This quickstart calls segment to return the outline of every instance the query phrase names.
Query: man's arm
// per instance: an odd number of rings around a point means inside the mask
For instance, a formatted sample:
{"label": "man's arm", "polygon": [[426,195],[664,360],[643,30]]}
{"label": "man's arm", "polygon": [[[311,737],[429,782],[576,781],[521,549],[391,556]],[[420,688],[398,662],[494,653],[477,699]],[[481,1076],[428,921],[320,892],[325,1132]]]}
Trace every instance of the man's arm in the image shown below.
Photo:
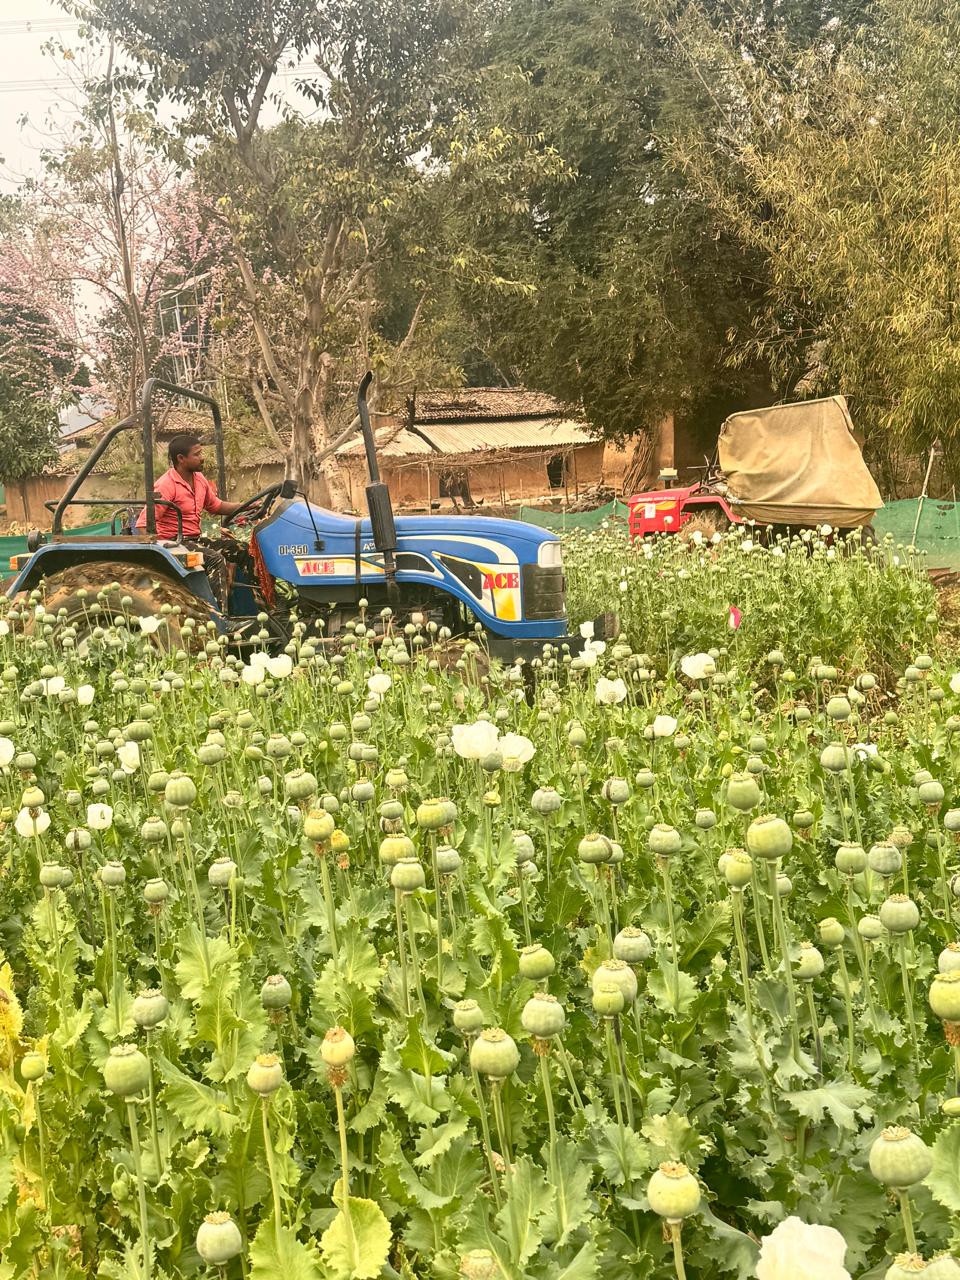
{"label": "man's arm", "polygon": [[239,502],[229,502],[221,500],[214,490],[212,485],[208,481],[204,501],[204,509],[209,512],[227,518],[233,515],[243,504]]}
{"label": "man's arm", "polygon": [[218,513],[222,516],[228,518],[238,511],[243,504],[240,502],[233,503],[227,502],[220,502],[218,508]]}

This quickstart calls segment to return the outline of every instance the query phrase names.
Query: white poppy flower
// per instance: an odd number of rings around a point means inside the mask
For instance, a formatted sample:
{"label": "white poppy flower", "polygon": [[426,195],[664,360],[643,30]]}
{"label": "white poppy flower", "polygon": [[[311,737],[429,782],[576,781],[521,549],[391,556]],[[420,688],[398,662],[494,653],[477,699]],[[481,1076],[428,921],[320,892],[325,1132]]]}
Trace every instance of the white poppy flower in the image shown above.
{"label": "white poppy flower", "polygon": [[58,675],[40,681],[43,693],[49,696],[56,696],[67,686],[64,677]]}
{"label": "white poppy flower", "polygon": [[826,537],[830,536],[834,530],[830,524],[825,524],[820,527],[820,532],[821,536]]}
{"label": "white poppy flower", "polygon": [[5,737],[0,737],[0,768],[5,768],[10,765],[16,753],[16,748],[14,743],[9,739]]}
{"label": "white poppy flower", "polygon": [[254,651],[249,658],[250,665],[254,667],[266,667],[270,660],[270,655],[264,651]]}
{"label": "white poppy flower", "polygon": [[956,694],[960,694],[960,672],[952,676],[949,683],[950,690]]}
{"label": "white poppy flower", "polygon": [[588,641],[593,639],[595,626],[594,621],[587,621],[580,624],[579,631],[580,636]]}
{"label": "white poppy flower", "polygon": [[878,746],[874,743],[854,743],[851,749],[858,760],[864,760],[870,757],[876,757],[878,754]]}
{"label": "white poppy flower", "polygon": [[621,678],[611,679],[600,677],[597,681],[595,688],[595,701],[601,705],[616,705],[624,701],[627,695],[627,689],[625,683]]}
{"label": "white poppy flower", "polygon": [[755,1273],[757,1280],[850,1280],[850,1274],[843,1265],[846,1251],[846,1243],[841,1233],[834,1228],[804,1223],[797,1217],[788,1217],[769,1235],[762,1238],[760,1254]]}
{"label": "white poppy flower", "polygon": [[10,632],[10,627],[6,620],[0,618],[0,637],[6,637]]}
{"label": "white poppy flower", "polygon": [[77,692],[77,704],[82,707],[90,706],[93,703],[95,695],[95,689],[93,685],[85,684],[78,687]]}
{"label": "white poppy flower", "polygon": [[453,746],[456,753],[463,759],[480,760],[498,749],[499,731],[492,722],[481,720],[471,724],[453,726],[452,731]]}
{"label": "white poppy flower", "polygon": [[31,838],[44,834],[49,827],[51,822],[50,814],[43,810],[32,811],[24,807],[19,812],[15,821],[15,828],[20,837]]}
{"label": "white poppy flower", "polygon": [[703,542],[703,534],[701,530],[694,530],[690,536],[692,541],[696,546],[700,546]]}
{"label": "white poppy flower", "polygon": [[379,696],[383,695],[392,687],[392,679],[388,674],[381,672],[376,672],[367,679],[367,686],[370,692]]}
{"label": "white poppy flower", "polygon": [[663,738],[670,737],[675,733],[678,723],[677,719],[668,715],[662,714],[656,717],[653,723],[653,734],[655,738]]}
{"label": "white poppy flower", "polygon": [[292,673],[293,667],[293,663],[292,658],[287,654],[283,653],[269,659],[266,664],[269,674],[276,679],[285,679]]}
{"label": "white poppy flower", "polygon": [[125,773],[130,774],[134,773],[140,766],[140,752],[138,743],[134,741],[123,742],[117,751],[117,758]]}
{"label": "white poppy flower", "polygon": [[498,748],[502,755],[504,771],[510,773],[519,773],[525,764],[533,758],[536,748],[530,739],[523,735],[512,733],[508,733],[499,740]]}
{"label": "white poppy flower", "polygon": [[621,580],[619,584],[619,589],[621,593],[625,593],[628,589],[629,585],[626,580]]}
{"label": "white poppy flower", "polygon": [[113,818],[113,810],[110,806],[103,803],[88,804],[86,816],[87,825],[91,830],[105,831],[111,827]]}
{"label": "white poppy flower", "polygon": [[714,660],[707,653],[702,652],[685,656],[681,661],[680,665],[682,673],[689,678],[695,680],[705,679],[715,674],[716,669]]}
{"label": "white poppy flower", "polygon": [[598,658],[596,651],[588,644],[581,652],[578,657],[581,667],[592,668],[596,666]]}
{"label": "white poppy flower", "polygon": [[140,617],[139,622],[142,633],[148,636],[155,634],[159,629],[161,625],[161,619],[156,616],[150,615]]}
{"label": "white poppy flower", "polygon": [[251,686],[255,686],[260,684],[266,679],[266,668],[262,665],[254,665],[251,661],[251,665],[244,665],[241,671],[241,677],[244,684]]}

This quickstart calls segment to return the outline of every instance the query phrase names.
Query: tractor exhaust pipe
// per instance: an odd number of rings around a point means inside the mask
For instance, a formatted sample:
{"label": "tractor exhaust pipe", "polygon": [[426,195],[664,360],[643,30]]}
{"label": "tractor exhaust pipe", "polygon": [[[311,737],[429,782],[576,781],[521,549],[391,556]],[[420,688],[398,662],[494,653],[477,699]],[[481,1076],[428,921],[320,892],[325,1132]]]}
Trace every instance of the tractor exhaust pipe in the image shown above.
{"label": "tractor exhaust pipe", "polygon": [[365,448],[369,479],[366,489],[366,495],[374,545],[382,553],[388,599],[393,607],[397,599],[396,566],[397,538],[394,515],[388,488],[381,480],[375,442],[367,402],[367,394],[374,375],[368,370],[361,380],[358,391],[358,411]]}

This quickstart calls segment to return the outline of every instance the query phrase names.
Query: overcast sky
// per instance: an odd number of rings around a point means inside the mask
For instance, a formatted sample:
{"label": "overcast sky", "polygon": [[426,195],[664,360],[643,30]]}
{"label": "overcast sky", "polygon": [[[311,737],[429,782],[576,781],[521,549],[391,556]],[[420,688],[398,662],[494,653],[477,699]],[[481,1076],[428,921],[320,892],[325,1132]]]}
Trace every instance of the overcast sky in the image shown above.
{"label": "overcast sky", "polygon": [[50,129],[50,116],[61,125],[69,123],[71,91],[64,64],[43,52],[43,46],[52,38],[59,37],[66,45],[76,38],[77,24],[66,16],[52,0],[3,0],[0,4],[0,156],[3,162],[0,168],[0,189],[7,191],[15,189],[22,177],[39,170],[39,152]]}

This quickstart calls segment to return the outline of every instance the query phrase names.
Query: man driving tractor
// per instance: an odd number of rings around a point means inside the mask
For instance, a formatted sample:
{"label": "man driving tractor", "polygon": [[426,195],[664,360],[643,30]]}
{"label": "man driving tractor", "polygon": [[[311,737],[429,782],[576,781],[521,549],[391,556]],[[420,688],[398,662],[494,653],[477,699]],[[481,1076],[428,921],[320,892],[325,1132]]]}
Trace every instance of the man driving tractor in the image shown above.
{"label": "man driving tractor", "polygon": [[[228,566],[224,555],[213,543],[201,537],[200,514],[205,511],[225,517],[233,515],[244,504],[227,502],[220,499],[203,473],[204,458],[200,437],[190,433],[179,433],[170,440],[168,448],[170,467],[154,484],[154,496],[164,502],[156,507],[156,531],[159,539],[176,540],[179,533],[177,514],[168,503],[179,509],[182,521],[182,542],[188,547],[203,553],[205,569],[218,605],[222,610],[226,607],[229,584]],[[146,523],[146,508],[137,519],[137,529],[142,530]]]}

